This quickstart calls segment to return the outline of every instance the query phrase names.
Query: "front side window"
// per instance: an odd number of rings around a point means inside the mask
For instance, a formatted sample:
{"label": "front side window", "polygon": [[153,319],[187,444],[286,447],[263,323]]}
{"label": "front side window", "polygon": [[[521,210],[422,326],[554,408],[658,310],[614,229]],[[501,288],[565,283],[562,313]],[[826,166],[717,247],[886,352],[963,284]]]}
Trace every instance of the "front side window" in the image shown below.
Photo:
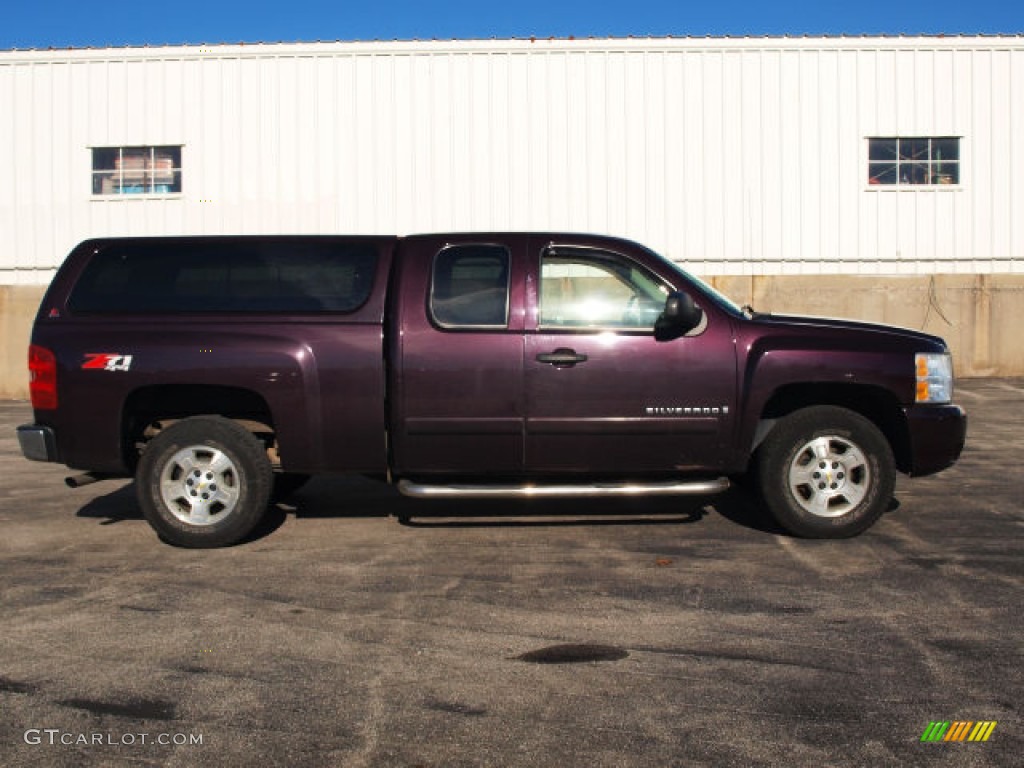
{"label": "front side window", "polygon": [[869,171],[869,185],[917,186],[922,185],[958,185],[960,181],[960,139],[956,137],[892,137],[888,138],[872,138],[868,139]]}
{"label": "front side window", "polygon": [[180,194],[182,190],[181,146],[134,146],[130,147],[98,147],[92,149],[92,193],[98,196],[151,194]]}
{"label": "front side window", "polygon": [[446,247],[435,257],[429,303],[431,316],[435,323],[445,329],[470,328],[506,328],[508,323],[509,289],[509,252],[504,246],[484,244],[469,244]]}
{"label": "front side window", "polygon": [[549,251],[542,256],[540,286],[540,326],[549,329],[610,329],[651,330],[664,307],[670,288],[661,280],[635,263],[616,254],[590,250],[569,248]]}

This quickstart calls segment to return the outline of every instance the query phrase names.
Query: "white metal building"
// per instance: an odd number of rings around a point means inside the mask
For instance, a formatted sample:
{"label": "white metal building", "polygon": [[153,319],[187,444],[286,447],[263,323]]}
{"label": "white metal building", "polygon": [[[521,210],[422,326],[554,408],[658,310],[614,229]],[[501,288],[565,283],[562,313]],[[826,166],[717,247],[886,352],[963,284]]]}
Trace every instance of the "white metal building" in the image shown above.
{"label": "white metal building", "polygon": [[633,237],[706,275],[1024,273],[1024,37],[514,40],[287,44],[0,52],[0,284],[43,284],[72,245],[88,236],[205,233],[404,233],[453,230],[548,229],[592,231]]}

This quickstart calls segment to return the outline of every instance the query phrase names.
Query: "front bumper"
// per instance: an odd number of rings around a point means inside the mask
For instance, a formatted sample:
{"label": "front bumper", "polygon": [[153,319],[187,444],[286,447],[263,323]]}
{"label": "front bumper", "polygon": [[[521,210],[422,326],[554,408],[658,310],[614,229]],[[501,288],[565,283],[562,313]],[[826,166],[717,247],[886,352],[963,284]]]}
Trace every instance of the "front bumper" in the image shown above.
{"label": "front bumper", "polygon": [[911,452],[910,476],[920,476],[933,474],[949,467],[959,458],[965,444],[967,424],[967,416],[963,409],[956,405],[933,406],[925,405],[904,408],[908,426]]}
{"label": "front bumper", "polygon": [[17,428],[17,434],[20,447],[25,458],[33,461],[48,462],[58,462],[58,457],[56,447],[56,437],[52,429],[48,427],[35,425],[24,425]]}

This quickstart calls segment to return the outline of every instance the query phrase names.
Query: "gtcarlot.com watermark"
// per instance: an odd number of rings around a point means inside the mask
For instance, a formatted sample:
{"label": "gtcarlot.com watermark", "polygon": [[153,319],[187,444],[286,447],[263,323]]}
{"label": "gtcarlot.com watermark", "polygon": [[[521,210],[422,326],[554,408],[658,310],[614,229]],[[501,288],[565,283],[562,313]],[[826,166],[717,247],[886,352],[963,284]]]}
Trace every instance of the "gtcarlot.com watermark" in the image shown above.
{"label": "gtcarlot.com watermark", "polygon": [[24,742],[29,745],[66,746],[91,747],[106,746],[132,747],[139,746],[202,746],[204,737],[202,733],[167,733],[129,732],[121,733],[99,732],[74,732],[50,728],[40,729],[32,728],[25,731],[23,735]]}

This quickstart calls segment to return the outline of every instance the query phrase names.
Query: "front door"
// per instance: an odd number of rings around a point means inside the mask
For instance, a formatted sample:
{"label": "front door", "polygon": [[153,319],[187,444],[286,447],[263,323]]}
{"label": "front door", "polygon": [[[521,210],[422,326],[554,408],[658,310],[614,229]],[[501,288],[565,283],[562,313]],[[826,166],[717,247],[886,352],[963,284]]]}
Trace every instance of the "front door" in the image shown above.
{"label": "front door", "polygon": [[617,253],[598,248],[536,243],[538,255],[530,269],[537,311],[527,325],[525,337],[526,461],[528,472],[619,477],[700,472],[719,466],[734,415],[735,359],[728,320],[694,296],[706,319],[687,336],[670,341],[657,341],[652,329],[670,291],[684,289],[677,275],[662,275],[640,254]]}

